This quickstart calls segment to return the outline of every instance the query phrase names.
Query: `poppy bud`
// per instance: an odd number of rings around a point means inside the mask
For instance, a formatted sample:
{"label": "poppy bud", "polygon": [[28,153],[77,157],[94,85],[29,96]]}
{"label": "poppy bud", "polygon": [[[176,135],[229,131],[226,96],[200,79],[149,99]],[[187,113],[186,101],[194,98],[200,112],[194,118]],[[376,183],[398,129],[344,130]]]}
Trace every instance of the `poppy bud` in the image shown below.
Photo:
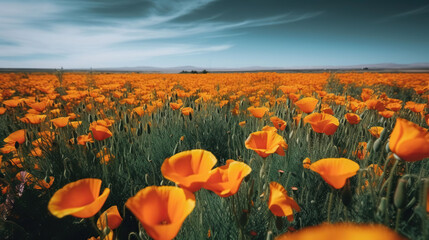
{"label": "poppy bud", "polygon": [[401,209],[405,207],[407,202],[407,183],[408,181],[402,178],[398,181],[398,182],[394,196],[394,204],[397,208]]}
{"label": "poppy bud", "polygon": [[388,132],[385,127],[380,134],[380,139],[381,139],[385,140],[389,135],[388,136]]}
{"label": "poppy bud", "polygon": [[382,216],[383,216],[386,211],[387,207],[387,201],[386,197],[382,197],[379,204],[377,211],[377,215]]}
{"label": "poppy bud", "polygon": [[385,148],[386,152],[390,152],[389,143],[388,141],[385,146]]}
{"label": "poppy bud", "polygon": [[378,152],[381,148],[382,146],[382,142],[381,137],[379,138],[374,142],[373,146],[373,150],[374,152]]}

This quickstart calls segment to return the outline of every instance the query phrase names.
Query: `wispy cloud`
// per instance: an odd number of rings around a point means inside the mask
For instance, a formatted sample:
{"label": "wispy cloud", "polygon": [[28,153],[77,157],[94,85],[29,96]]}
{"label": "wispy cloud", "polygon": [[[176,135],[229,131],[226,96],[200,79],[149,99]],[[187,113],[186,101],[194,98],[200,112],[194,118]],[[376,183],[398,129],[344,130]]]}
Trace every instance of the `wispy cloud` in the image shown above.
{"label": "wispy cloud", "polygon": [[[214,44],[202,43],[194,39],[211,37],[226,38],[237,33],[232,31],[249,28],[290,23],[305,20],[319,16],[323,12],[316,12],[300,14],[293,13],[254,19],[244,19],[240,21],[228,22],[219,21],[217,15],[194,21],[180,22],[174,20],[191,14],[197,10],[208,6],[217,0],[181,1],[153,0],[146,1],[147,8],[140,8],[135,11],[132,17],[120,14],[120,8],[115,13],[115,8],[119,8],[120,3],[132,8],[135,1],[76,1],[81,4],[74,5],[69,2],[58,1],[51,1],[37,2],[25,0],[17,1],[7,0],[0,3],[0,67],[9,67],[14,66],[18,63],[26,67],[57,67],[110,66],[117,65],[119,60],[122,64],[132,64],[152,57],[173,55],[196,54],[226,50],[233,47],[233,44],[219,43]],[[189,39],[189,44],[177,44],[174,39],[185,38]],[[170,40],[165,42],[154,45],[148,41],[163,40]],[[47,56],[39,59],[35,59],[36,55]]]}
{"label": "wispy cloud", "polygon": [[381,18],[381,22],[393,21],[394,20],[407,17],[419,15],[424,14],[429,12],[429,5],[426,5],[421,7],[407,11],[395,14],[382,19]]}

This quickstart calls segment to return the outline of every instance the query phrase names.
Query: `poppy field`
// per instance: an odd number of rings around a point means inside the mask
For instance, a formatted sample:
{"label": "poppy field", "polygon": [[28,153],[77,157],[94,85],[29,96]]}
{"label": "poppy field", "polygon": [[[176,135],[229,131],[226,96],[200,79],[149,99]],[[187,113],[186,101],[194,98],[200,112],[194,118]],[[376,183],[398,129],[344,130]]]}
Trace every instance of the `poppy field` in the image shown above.
{"label": "poppy field", "polygon": [[165,74],[72,72],[58,71],[54,73],[0,73],[0,80],[0,239],[271,239],[429,239],[429,73],[381,73],[361,72],[333,73],[251,73]]}

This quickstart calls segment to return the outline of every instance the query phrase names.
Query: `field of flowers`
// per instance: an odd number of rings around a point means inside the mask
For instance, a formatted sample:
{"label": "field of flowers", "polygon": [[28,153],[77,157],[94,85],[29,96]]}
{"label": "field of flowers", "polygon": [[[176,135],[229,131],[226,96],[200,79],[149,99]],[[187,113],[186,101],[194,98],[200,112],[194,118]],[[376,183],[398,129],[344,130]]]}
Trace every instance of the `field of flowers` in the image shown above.
{"label": "field of flowers", "polygon": [[55,73],[0,73],[0,191],[0,239],[289,239],[429,239],[429,73],[242,73],[194,74],[75,73],[59,71]]}

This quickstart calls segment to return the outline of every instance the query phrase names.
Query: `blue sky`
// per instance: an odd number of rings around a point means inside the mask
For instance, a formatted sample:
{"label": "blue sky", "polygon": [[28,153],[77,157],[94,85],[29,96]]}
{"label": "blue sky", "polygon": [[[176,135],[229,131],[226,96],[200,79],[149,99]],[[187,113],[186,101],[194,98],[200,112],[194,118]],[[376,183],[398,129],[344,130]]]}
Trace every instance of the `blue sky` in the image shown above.
{"label": "blue sky", "polygon": [[245,67],[252,66],[293,68],[300,67],[387,63],[429,63],[429,3],[425,1],[386,1],[352,0],[348,1],[298,0],[169,0],[0,0],[0,67],[65,68],[131,67],[140,66],[172,67],[190,65],[209,68],[222,67]]}

